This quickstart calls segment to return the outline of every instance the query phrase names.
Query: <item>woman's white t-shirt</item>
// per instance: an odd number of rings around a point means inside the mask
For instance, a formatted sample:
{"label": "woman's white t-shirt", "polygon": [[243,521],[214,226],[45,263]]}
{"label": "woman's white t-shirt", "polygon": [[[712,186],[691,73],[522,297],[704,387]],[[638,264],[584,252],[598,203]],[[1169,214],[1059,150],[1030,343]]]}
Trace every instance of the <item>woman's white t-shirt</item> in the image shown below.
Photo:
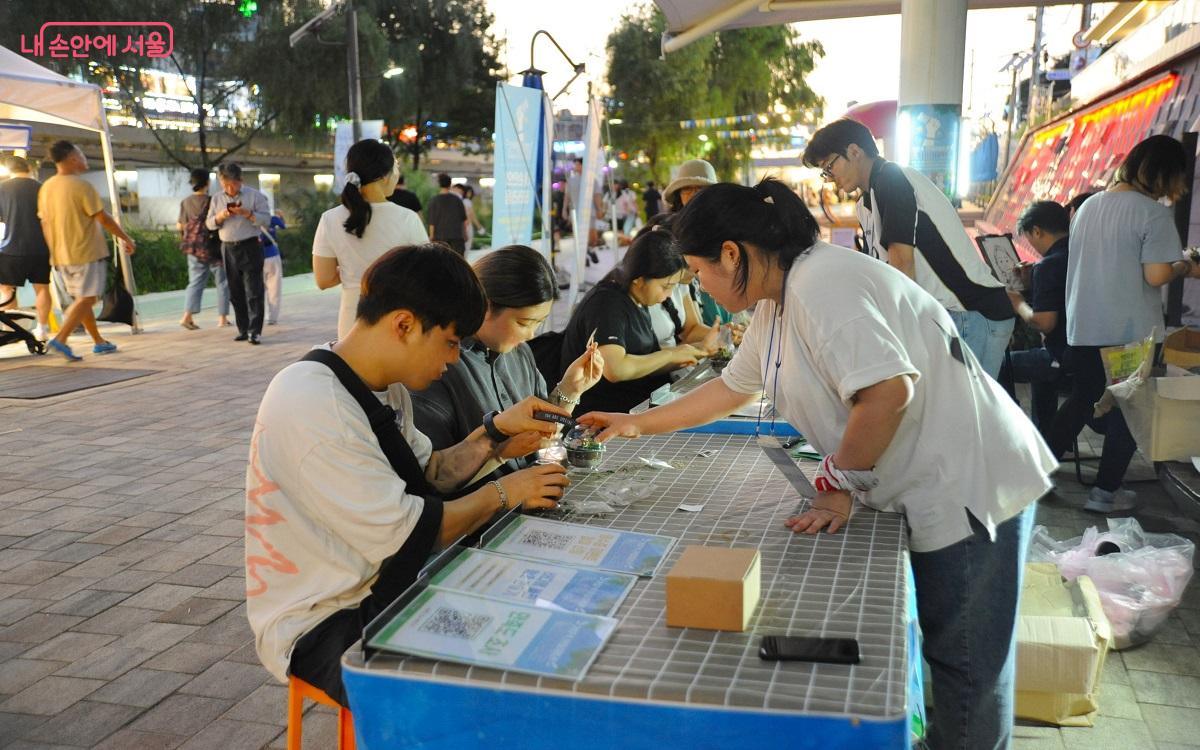
{"label": "woman's white t-shirt", "polygon": [[350,214],[345,206],[337,206],[323,213],[314,236],[313,255],[337,260],[342,289],[342,295],[338,321],[338,338],[343,338],[354,323],[360,292],[361,277],[370,264],[388,250],[398,246],[428,243],[428,234],[418,215],[409,209],[386,201],[371,204],[372,214],[361,239],[343,227]]}
{"label": "woman's white t-shirt", "polygon": [[[655,335],[658,340],[661,349],[667,349],[678,345],[675,324],[669,313],[662,304],[657,304],[648,308]],[[684,299],[687,292],[686,285],[676,284],[670,295],[682,325],[685,321],[686,311],[684,305]]]}
{"label": "woman's white t-shirt", "polygon": [[913,377],[914,394],[892,441],[874,469],[881,483],[864,498],[869,507],[905,514],[911,532],[910,547],[914,552],[930,552],[954,544],[972,534],[966,510],[991,532],[1050,489],[1048,475],[1057,465],[1052,455],[1021,408],[984,371],[958,335],[950,316],[939,302],[896,269],[873,258],[820,241],[794,263],[787,277],[782,315],[775,301],[760,302],[736,354],[721,376],[733,391],[748,394],[767,393],[782,416],[824,454],[837,452],[856,392],[904,373]]}

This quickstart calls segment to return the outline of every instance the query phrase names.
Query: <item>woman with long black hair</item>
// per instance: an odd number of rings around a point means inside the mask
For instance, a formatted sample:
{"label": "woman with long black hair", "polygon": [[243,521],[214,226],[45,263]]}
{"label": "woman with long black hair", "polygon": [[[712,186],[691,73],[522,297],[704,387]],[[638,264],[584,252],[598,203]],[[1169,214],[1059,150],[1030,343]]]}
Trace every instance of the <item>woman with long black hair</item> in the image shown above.
{"label": "woman with long black hair", "polygon": [[649,308],[660,304],[669,297],[684,266],[682,257],[674,250],[672,234],[664,228],[659,227],[640,235],[630,246],[621,262],[584,296],[575,309],[564,332],[561,361],[572,361],[583,353],[591,341],[595,341],[604,360],[603,378],[582,397],[580,408],[585,410],[627,411],[646,399],[655,389],[669,382],[669,372],[694,363],[706,355],[705,351],[691,344],[661,347],[654,331]]}
{"label": "woman with long black hair", "polygon": [[[434,450],[458,444],[482,424],[487,413],[500,412],[532,395],[571,411],[579,402],[582,395],[598,381],[604,368],[604,359],[592,346],[574,360],[551,390],[540,372],[528,343],[549,316],[557,290],[553,270],[542,254],[527,246],[513,245],[493,251],[475,262],[473,266],[487,296],[488,308],[482,324],[473,336],[462,339],[460,360],[449,366],[445,374],[423,391],[412,393],[416,427],[431,440]],[[518,458],[503,464],[497,460],[487,466],[488,471],[499,469],[503,474],[521,468],[525,462]],[[538,447],[535,441],[528,446],[527,455]]]}
{"label": "woman with long black hair", "polygon": [[754,317],[735,356],[720,376],[670,403],[639,414],[584,414],[578,421],[601,429],[600,440],[680,430],[719,419],[767,393],[779,413],[825,455],[816,478],[817,498],[785,523],[796,533],[836,532],[850,520],[855,498],[873,509],[902,513],[906,519],[925,656],[932,668],[935,713],[930,738],[933,748],[1006,748],[1011,740],[1016,615],[1022,568],[1036,500],[1051,487],[1047,474],[1057,465],[1027,417],[980,365],[937,300],[896,269],[864,255],[820,241],[818,225],[802,201],[783,183],[767,179],[753,188],[725,183],[704,188],[677,216],[672,227],[682,254],[704,288],[724,307],[736,313],[754,304]]}
{"label": "woman with long black hair", "polygon": [[426,244],[428,235],[419,216],[414,212],[388,201],[399,179],[399,166],[389,146],[376,140],[366,139],[354,144],[347,153],[345,185],[341,194],[341,205],[323,213],[315,233],[313,245],[313,265],[315,282],[321,290],[341,284],[342,293],[338,319],[338,339],[344,338],[355,321],[362,274],[372,262],[394,246]]}

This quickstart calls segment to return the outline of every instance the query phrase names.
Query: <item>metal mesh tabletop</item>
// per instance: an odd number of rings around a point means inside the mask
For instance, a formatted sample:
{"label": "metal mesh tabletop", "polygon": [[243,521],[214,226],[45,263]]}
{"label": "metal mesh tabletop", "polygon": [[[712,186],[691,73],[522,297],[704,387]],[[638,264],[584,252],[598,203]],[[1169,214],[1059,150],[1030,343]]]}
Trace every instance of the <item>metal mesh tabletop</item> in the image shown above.
{"label": "metal mesh tabletop", "polygon": [[[571,500],[597,498],[616,483],[652,482],[650,496],[606,516],[560,515],[565,520],[618,529],[676,536],[679,540],[657,578],[639,581],[618,612],[619,626],[585,678],[577,683],[408,657],[374,655],[367,668],[456,681],[497,683],[551,692],[778,711],[842,714],[890,719],[904,713],[906,689],[905,533],[901,516],[860,508],[847,529],[835,535],[794,535],[782,523],[800,507],[799,497],[750,437],[729,435],[677,434],[613,442],[598,473],[572,477]],[[762,553],[762,599],[746,633],[670,628],[665,625],[665,574],[687,545],[754,547]],[[862,662],[854,666],[760,661],[757,651],[761,634],[783,634],[857,638]],[[654,469],[637,458],[653,456],[673,464],[674,469]],[[704,505],[698,513],[676,509],[683,503]],[[347,663],[361,663],[361,655],[352,651]],[[709,458],[698,454],[711,449],[719,451]]]}

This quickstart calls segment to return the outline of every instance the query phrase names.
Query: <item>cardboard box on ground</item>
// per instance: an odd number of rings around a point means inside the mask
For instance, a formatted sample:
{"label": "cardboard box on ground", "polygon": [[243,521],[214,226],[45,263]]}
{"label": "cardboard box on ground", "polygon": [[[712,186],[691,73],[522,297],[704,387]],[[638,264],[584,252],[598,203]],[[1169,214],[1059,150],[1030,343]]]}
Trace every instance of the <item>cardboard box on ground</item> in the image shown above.
{"label": "cardboard box on ground", "polygon": [[1066,584],[1053,563],[1031,563],[1026,566],[1017,630],[1017,663],[1015,713],[1017,717],[1064,726],[1092,726],[1098,707],[1100,683],[1104,662],[1111,643],[1111,630],[1097,591],[1089,578],[1082,576]]}

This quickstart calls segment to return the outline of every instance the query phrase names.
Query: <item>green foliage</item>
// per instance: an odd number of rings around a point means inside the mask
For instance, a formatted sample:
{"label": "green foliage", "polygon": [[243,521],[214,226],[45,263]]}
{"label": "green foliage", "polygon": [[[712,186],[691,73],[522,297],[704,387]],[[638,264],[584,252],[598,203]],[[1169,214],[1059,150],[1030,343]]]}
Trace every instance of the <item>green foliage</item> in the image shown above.
{"label": "green foliage", "polygon": [[[187,259],[180,249],[179,233],[175,231],[133,228],[129,232],[137,243],[137,251],[133,257],[133,266],[139,293],[174,291],[186,288],[188,280]],[[309,273],[313,269],[311,260],[313,237],[321,214],[336,204],[338,200],[327,190],[306,189],[285,193],[281,198],[281,205],[289,219],[288,228],[279,232],[278,237],[285,275]]]}
{"label": "green foliage", "polygon": [[[665,182],[669,167],[689,158],[708,158],[720,177],[729,178],[750,158],[750,140],[699,141],[697,130],[681,130],[679,120],[772,112],[777,104],[791,113],[807,112],[815,122],[824,104],[804,80],[824,51],[818,41],[801,41],[788,26],[737,29],[711,34],[661,59],[661,40],[667,21],[657,8],[642,7],[623,17],[608,39],[609,68],[608,81],[611,91],[610,117],[621,117],[624,123],[612,127],[613,148],[633,153],[644,151],[649,163],[647,172],[633,176]],[[778,127],[786,123],[782,119],[769,121],[769,126]],[[756,124],[725,127],[721,129],[748,129]]]}
{"label": "green foliage", "polygon": [[320,217],[324,212],[338,204],[340,200],[329,190],[318,190],[309,188],[285,192],[281,197],[281,207],[288,218],[288,229],[279,232],[278,240],[286,276],[312,272],[312,254],[313,240]]}
{"label": "green foliage", "polygon": [[[251,19],[241,15],[238,2],[214,2],[210,0],[126,0],[116,3],[88,0],[6,0],[0,4],[0,45],[19,50],[20,35],[32,36],[45,21],[163,21],[173,25],[175,50],[168,60],[159,61],[127,51],[107,56],[94,50],[90,54],[91,67],[82,60],[39,58],[35,61],[65,74],[79,73],[95,83],[116,87],[124,104],[139,118],[167,157],[184,168],[211,167],[242,149],[264,129],[301,142],[329,124],[330,118],[347,115],[345,47],[323,45],[310,38],[293,50],[287,38],[292,31],[324,8],[320,0],[291,0],[285,3],[263,3]],[[144,72],[165,64],[166,69],[190,76],[196,134],[157,128],[139,100],[153,82]],[[368,14],[360,14],[360,58],[363,71],[381,69],[387,54],[385,39]],[[218,126],[207,113],[221,108],[236,112],[234,127]],[[323,35],[342,41],[346,22],[339,18],[327,23]],[[369,76],[364,81],[364,96],[368,109],[379,82]]]}
{"label": "green foliage", "polygon": [[[405,69],[404,73],[384,83],[380,91],[380,110],[394,130],[392,134],[394,144],[410,158],[412,170],[418,169],[421,157],[437,140],[466,140],[481,149],[489,148],[494,115],[495,84],[503,79],[498,58],[498,43],[489,30],[494,20],[484,0],[376,0],[376,20],[388,41],[387,50],[390,61]],[[416,140],[407,144],[395,139],[398,129],[409,124],[417,128]],[[448,127],[426,126],[427,122],[446,122]]]}
{"label": "green foliage", "polygon": [[129,233],[137,244],[137,251],[132,257],[132,264],[139,294],[176,290],[185,288],[188,282],[187,259],[180,249],[179,233],[174,231],[130,229]]}

